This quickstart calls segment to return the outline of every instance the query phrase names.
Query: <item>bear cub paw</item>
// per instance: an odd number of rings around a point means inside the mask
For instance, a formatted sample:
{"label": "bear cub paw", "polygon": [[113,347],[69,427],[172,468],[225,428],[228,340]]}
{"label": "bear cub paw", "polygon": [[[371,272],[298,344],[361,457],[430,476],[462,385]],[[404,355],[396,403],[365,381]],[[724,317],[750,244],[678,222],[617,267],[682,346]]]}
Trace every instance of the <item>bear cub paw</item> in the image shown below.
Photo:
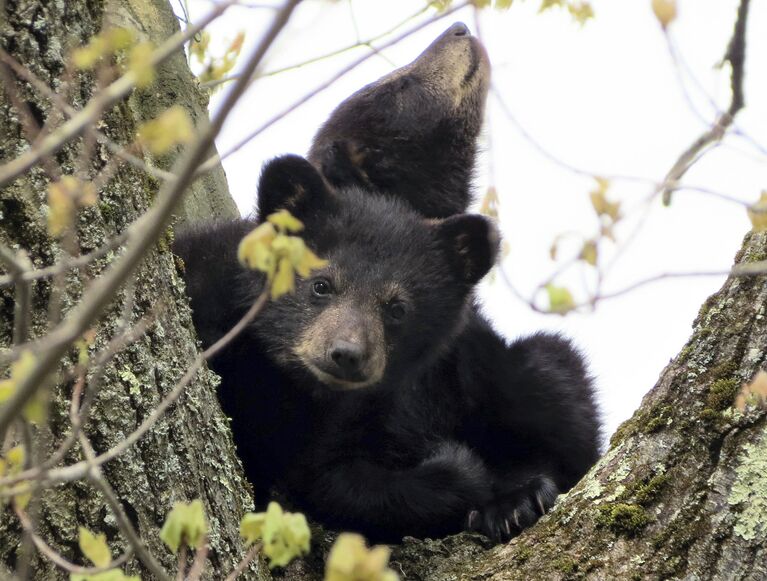
{"label": "bear cub paw", "polygon": [[561,491],[552,478],[544,474],[531,475],[522,483],[517,482],[514,486],[507,486],[495,493],[493,499],[479,510],[471,510],[467,516],[466,525],[467,530],[482,533],[496,542],[505,542],[518,535],[525,529],[531,526],[542,516],[550,510]]}

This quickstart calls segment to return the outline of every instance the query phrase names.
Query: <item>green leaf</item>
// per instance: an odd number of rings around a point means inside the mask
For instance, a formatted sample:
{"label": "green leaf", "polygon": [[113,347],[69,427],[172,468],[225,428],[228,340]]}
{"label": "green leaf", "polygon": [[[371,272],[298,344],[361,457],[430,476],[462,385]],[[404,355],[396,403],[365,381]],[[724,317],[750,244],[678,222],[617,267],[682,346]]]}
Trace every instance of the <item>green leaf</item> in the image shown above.
{"label": "green leaf", "polygon": [[160,538],[175,555],[182,543],[193,548],[198,548],[207,536],[208,527],[202,502],[198,499],[188,503],[180,502],[176,503],[166,518],[160,533]]}
{"label": "green leaf", "polygon": [[596,241],[592,240],[589,240],[584,243],[580,253],[579,258],[587,263],[592,266],[596,266],[598,258],[598,247]]}
{"label": "green leaf", "polygon": [[139,88],[145,88],[152,84],[156,74],[155,69],[151,62],[152,54],[154,50],[154,46],[149,42],[142,42],[131,49],[128,59],[128,70],[134,73],[136,77],[136,86]]}
{"label": "green leaf", "polygon": [[575,308],[575,302],[571,293],[567,288],[554,285],[550,283],[545,288],[548,295],[550,306],[550,311],[556,313],[565,314]]}
{"label": "green leaf", "polygon": [[747,208],[748,216],[752,224],[753,231],[763,231],[767,230],[767,190],[762,192],[759,200]]}
{"label": "green leaf", "polygon": [[398,581],[398,576],[388,566],[390,551],[388,547],[378,546],[368,549],[362,536],[350,533],[341,533],[331,549],[326,565],[325,581]]}
{"label": "green leaf", "polygon": [[271,297],[273,300],[278,298],[283,295],[294,291],[295,287],[295,273],[292,264],[288,258],[280,258],[276,274],[272,282],[271,291]]}
{"label": "green leaf", "polygon": [[186,144],[194,138],[194,127],[186,109],[179,105],[174,105],[164,111],[156,118],[141,125],[138,130],[138,140],[155,155],[161,155],[167,153],[170,149],[179,144]]}
{"label": "green leaf", "polygon": [[79,536],[78,541],[80,548],[85,556],[97,567],[107,567],[112,561],[110,550],[106,542],[106,536],[102,533],[95,535],[87,529],[83,527],[79,527]]}
{"label": "green leaf", "polygon": [[304,226],[302,222],[296,218],[287,210],[281,210],[268,216],[267,217],[267,221],[273,224],[277,227],[288,232],[296,233],[303,230]]}
{"label": "green leaf", "polygon": [[300,513],[284,512],[279,504],[275,502],[270,502],[265,513],[248,513],[242,519],[240,527],[240,533],[248,546],[259,540],[263,541],[263,553],[268,558],[270,568],[286,565],[295,558],[309,552],[310,546],[310,531],[305,516]]}

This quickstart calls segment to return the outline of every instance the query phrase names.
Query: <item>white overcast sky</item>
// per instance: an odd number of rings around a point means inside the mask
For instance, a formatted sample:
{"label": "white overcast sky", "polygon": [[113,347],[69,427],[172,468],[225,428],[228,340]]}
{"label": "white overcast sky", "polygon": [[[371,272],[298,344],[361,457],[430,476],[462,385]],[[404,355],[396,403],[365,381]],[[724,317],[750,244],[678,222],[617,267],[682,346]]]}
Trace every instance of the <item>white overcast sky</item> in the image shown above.
{"label": "white overcast sky", "polygon": [[[516,286],[525,297],[558,267],[548,256],[556,235],[575,231],[591,237],[597,225],[588,194],[594,182],[569,170],[542,154],[530,138],[561,162],[601,175],[639,176],[659,182],[681,152],[698,136],[715,113],[708,98],[724,109],[730,101],[728,68],[717,69],[731,33],[738,0],[680,0],[678,19],[669,30],[690,73],[683,83],[698,113],[691,108],[648,0],[593,0],[596,18],[581,28],[559,10],[537,15],[538,0],[516,1],[510,11],[483,10],[479,27],[493,66],[493,83],[527,137],[511,122],[490,95],[477,191],[480,195],[487,189],[491,164],[500,200],[500,224],[512,251],[503,265]],[[588,356],[597,382],[608,435],[634,411],[666,365],[689,337],[692,321],[705,298],[720,287],[724,277],[678,279],[657,283],[599,304],[594,313],[561,316],[536,314],[496,277],[481,289],[488,315],[509,339],[540,329],[560,330],[574,339]],[[662,272],[727,270],[749,225],[743,206],[699,193],[678,192],[670,209],[654,202],[637,237],[630,237],[637,220],[628,219],[617,231],[621,254],[607,278],[606,290],[618,290],[634,282]],[[434,24],[372,58],[223,161],[231,192],[244,215],[253,206],[261,163],[282,153],[306,153],[314,132],[339,102],[362,86],[412,60],[452,22],[463,20],[476,33],[475,12],[467,8]],[[359,0],[334,2],[309,0],[302,3],[265,62],[266,71],[297,63],[388,30],[423,5],[412,0]],[[337,57],[256,82],[235,110],[217,142],[221,153],[367,51],[360,47]],[[750,203],[767,187],[767,155],[736,136],[730,138],[691,169],[683,183],[706,187]],[[738,127],[767,149],[767,20],[767,5],[752,2],[748,34],[746,108],[737,118]],[[245,30],[247,52],[273,16],[272,9],[234,7],[209,28],[218,47]],[[653,187],[649,184],[614,180],[610,193],[634,217]],[[585,269],[557,279],[581,299]],[[204,14],[211,4],[206,0],[190,0],[192,21]],[[574,252],[578,244],[563,245],[561,255]],[[615,254],[606,247],[602,260]],[[277,2],[246,2],[256,6]],[[212,98],[213,111],[220,96]]]}

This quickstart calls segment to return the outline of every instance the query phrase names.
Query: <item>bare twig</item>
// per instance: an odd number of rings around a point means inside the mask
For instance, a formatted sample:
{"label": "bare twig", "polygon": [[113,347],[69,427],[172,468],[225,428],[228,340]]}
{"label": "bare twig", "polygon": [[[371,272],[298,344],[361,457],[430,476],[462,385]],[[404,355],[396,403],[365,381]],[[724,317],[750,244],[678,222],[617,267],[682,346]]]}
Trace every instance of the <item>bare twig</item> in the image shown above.
{"label": "bare twig", "polygon": [[204,571],[205,566],[209,550],[208,539],[206,537],[198,549],[196,550],[194,559],[192,565],[186,578],[189,581],[199,581]]}
{"label": "bare twig", "polygon": [[23,344],[28,340],[29,330],[29,321],[31,314],[31,290],[29,282],[24,280],[24,275],[31,270],[31,265],[25,253],[21,251],[14,256],[13,251],[0,244],[0,264],[4,265],[10,273],[10,278],[16,285],[16,295],[14,309],[14,322],[13,341],[16,346]]}
{"label": "bare twig", "polygon": [[722,139],[733,122],[735,116],[743,107],[745,103],[743,89],[745,53],[746,42],[745,37],[748,12],[750,0],[741,0],[738,11],[733,33],[724,57],[731,64],[731,101],[727,111],[720,114],[711,127],[695,140],[681,155],[666,175],[659,189],[664,205],[670,205],[673,188],[685,174],[708,149]]}
{"label": "bare twig", "polygon": [[238,564],[234,570],[226,577],[225,581],[234,581],[240,574],[244,572],[249,565],[258,555],[262,548],[262,543],[257,543],[250,548],[244,557]]}
{"label": "bare twig", "polygon": [[[203,362],[210,359],[233,340],[238,334],[244,330],[257,315],[266,303],[270,292],[266,289],[259,296],[248,311],[230,331],[196,358],[185,374],[168,394],[141,424],[138,428],[113,448],[95,458],[94,465],[100,465],[117,457],[134,444],[155,425],[169,407],[175,403],[186,387],[194,378],[201,367]],[[60,482],[76,480],[80,478],[85,474],[89,467],[88,463],[81,461],[73,465],[53,470],[47,475],[47,480]]]}
{"label": "bare twig", "polygon": [[[63,271],[74,268],[82,268],[88,265],[95,260],[103,257],[123,244],[127,238],[127,231],[110,238],[105,244],[88,254],[75,257],[68,256],[59,260],[52,266],[36,270],[30,269],[25,271],[20,275],[20,279],[25,282],[29,282],[52,276]],[[0,287],[15,283],[13,275],[0,276]]]}
{"label": "bare twig", "polygon": [[15,507],[15,512],[23,528],[29,535],[38,551],[44,555],[56,565],[70,573],[84,575],[95,575],[122,566],[132,555],[130,548],[124,553],[105,567],[85,567],[74,564],[63,557],[35,533],[30,520],[26,513],[17,507]]}
{"label": "bare twig", "polygon": [[116,519],[118,526],[136,555],[152,574],[161,581],[169,580],[169,575],[145,545],[144,541],[140,538],[124,510],[122,505],[105,477],[99,466],[95,464],[96,455],[88,438],[81,431],[78,438],[86,458],[88,469],[87,474],[92,483],[102,492]]}
{"label": "bare twig", "polygon": [[[406,24],[429,10],[430,5],[426,4],[419,10],[389,29],[366,40],[358,40],[354,43],[309,59],[304,61],[262,73],[257,75],[251,82],[264,78],[278,75],[289,71],[298,69],[340,55],[360,47],[367,47],[373,50],[381,50],[373,47],[373,43],[393,33]],[[201,84],[206,88],[212,88],[231,81],[235,80],[241,76],[240,74],[234,74],[221,79],[214,80]]]}

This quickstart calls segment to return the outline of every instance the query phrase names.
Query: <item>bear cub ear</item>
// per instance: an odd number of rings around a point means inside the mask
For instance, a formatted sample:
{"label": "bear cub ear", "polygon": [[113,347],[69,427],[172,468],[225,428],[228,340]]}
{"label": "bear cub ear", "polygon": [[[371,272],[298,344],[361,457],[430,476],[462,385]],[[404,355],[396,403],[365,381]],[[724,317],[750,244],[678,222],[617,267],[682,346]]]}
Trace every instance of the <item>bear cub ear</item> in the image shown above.
{"label": "bear cub ear", "polygon": [[326,208],[331,204],[332,197],[322,177],[315,167],[302,157],[295,155],[286,155],[274,159],[266,163],[263,167],[258,186],[257,216],[259,221],[263,221],[267,216],[282,209],[286,209],[299,219],[312,212]]}
{"label": "bear cub ear", "polygon": [[438,239],[447,256],[454,273],[459,280],[469,284],[475,284],[491,269],[497,259],[500,242],[500,235],[495,225],[488,219],[480,215],[468,214],[453,215],[446,219],[434,222]]}

